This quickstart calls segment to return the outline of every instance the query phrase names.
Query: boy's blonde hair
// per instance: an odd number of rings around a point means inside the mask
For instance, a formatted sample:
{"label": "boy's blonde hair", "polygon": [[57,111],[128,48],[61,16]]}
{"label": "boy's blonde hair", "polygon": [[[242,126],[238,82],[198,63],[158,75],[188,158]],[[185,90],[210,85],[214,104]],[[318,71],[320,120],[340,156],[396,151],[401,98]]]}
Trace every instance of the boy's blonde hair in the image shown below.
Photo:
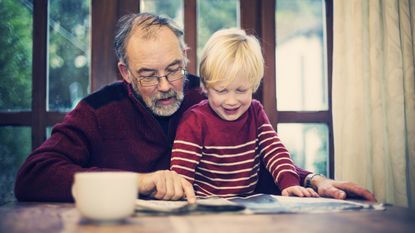
{"label": "boy's blonde hair", "polygon": [[203,50],[199,69],[202,82],[205,88],[209,88],[216,83],[222,81],[229,83],[233,82],[239,75],[243,75],[248,78],[248,82],[252,85],[254,93],[258,88],[264,73],[264,60],[259,42],[254,36],[246,34],[244,30],[233,28],[228,29],[223,29],[216,32],[209,38]]}

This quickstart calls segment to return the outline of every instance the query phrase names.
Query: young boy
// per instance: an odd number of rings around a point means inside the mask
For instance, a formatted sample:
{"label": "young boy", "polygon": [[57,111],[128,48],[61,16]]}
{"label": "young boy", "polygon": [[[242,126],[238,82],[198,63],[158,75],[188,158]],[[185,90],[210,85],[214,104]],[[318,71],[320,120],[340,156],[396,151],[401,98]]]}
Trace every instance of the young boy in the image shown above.
{"label": "young boy", "polygon": [[309,196],[319,196],[311,189],[305,189],[299,185],[299,177],[288,152],[281,142],[269,121],[260,102],[252,99],[252,94],[257,90],[264,72],[264,63],[260,45],[257,39],[253,36],[246,35],[245,31],[238,29],[226,29],[215,32],[204,47],[200,67],[201,80],[208,99],[203,101],[189,109],[184,115],[178,127],[172,151],[171,169],[184,177],[193,184],[196,194],[200,196],[217,196],[226,197],[253,193],[258,180],[259,167],[261,159],[284,195]]}

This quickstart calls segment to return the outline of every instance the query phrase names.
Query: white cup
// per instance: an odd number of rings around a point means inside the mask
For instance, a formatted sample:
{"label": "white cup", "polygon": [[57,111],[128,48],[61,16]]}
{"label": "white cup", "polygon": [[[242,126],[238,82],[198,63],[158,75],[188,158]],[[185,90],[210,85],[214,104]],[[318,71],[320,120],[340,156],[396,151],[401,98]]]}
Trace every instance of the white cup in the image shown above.
{"label": "white cup", "polygon": [[121,220],[130,216],[134,213],[135,203],[138,193],[138,174],[131,172],[80,172],[75,174],[74,179],[74,183],[72,187],[72,194],[75,200],[76,206],[82,216],[88,219],[98,221],[116,221]]}

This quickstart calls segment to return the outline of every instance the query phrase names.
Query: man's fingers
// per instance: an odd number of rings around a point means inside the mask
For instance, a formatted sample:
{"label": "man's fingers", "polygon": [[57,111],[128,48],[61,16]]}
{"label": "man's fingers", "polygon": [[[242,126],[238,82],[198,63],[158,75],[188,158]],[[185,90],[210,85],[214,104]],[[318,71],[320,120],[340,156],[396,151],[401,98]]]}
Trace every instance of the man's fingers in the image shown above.
{"label": "man's fingers", "polygon": [[359,186],[359,185],[353,183],[347,182],[341,182],[335,184],[336,187],[347,192],[350,196],[359,197],[366,199],[366,200],[376,202],[376,199],[372,193],[368,190]]}
{"label": "man's fingers", "polygon": [[195,193],[193,187],[186,179],[182,178],[181,181],[181,185],[183,189],[185,195],[189,203],[192,204],[196,203],[196,198]]}
{"label": "man's fingers", "polygon": [[177,200],[181,199],[184,195],[184,191],[182,187],[182,180],[183,178],[181,176],[174,172],[175,173],[174,180],[174,194],[172,198],[172,200]]}
{"label": "man's fingers", "polygon": [[154,190],[151,194],[151,196],[157,199],[166,200],[178,200],[186,196],[190,204],[191,203],[195,203],[196,199],[194,191],[192,185],[182,177],[173,171],[159,171],[154,173],[151,179],[153,182]]}
{"label": "man's fingers", "polygon": [[164,171],[159,171],[155,173],[154,174],[155,192],[153,197],[157,199],[163,199],[163,198],[165,195],[167,190],[166,185],[166,180],[165,176]]}
{"label": "man's fingers", "polygon": [[165,182],[166,190],[163,197],[161,198],[164,200],[172,200],[172,199],[175,195],[175,179],[177,179],[177,175],[175,172],[165,171],[164,178],[165,176]]}
{"label": "man's fingers", "polygon": [[325,197],[329,197],[337,199],[345,199],[346,197],[346,193],[343,191],[333,186],[331,186],[323,189],[321,193],[321,196]]}
{"label": "man's fingers", "polygon": [[289,196],[289,193],[285,188],[281,193],[282,196]]}

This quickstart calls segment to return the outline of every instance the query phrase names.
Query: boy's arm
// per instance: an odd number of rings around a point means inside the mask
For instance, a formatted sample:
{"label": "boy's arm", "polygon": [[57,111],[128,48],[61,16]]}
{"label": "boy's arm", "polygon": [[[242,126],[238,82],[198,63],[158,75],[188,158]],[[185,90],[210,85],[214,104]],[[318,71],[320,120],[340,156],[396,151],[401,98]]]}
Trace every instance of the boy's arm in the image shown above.
{"label": "boy's arm", "polygon": [[258,104],[257,113],[257,123],[258,127],[257,132],[259,143],[259,148],[264,164],[266,168],[271,174],[274,179],[274,182],[278,184],[280,191],[290,186],[296,185],[300,185],[300,180],[299,176],[297,172],[297,168],[291,159],[289,154],[287,150],[280,140],[277,134],[270,123],[268,118],[262,106],[263,105]]}
{"label": "boy's arm", "polygon": [[300,180],[299,176],[296,171],[296,168],[293,163],[288,152],[285,147],[281,142],[278,137],[276,133],[269,124],[264,124],[260,129],[260,133],[263,130],[259,137],[259,141],[260,149],[263,161],[266,168],[271,174],[275,182],[279,187],[281,191],[290,186],[300,185]]}
{"label": "boy's arm", "polygon": [[202,156],[201,129],[198,125],[196,116],[192,114],[185,114],[176,132],[176,137],[173,144],[172,154],[171,159],[170,170],[174,171],[182,176],[191,183],[193,184],[195,175],[195,170]]}

